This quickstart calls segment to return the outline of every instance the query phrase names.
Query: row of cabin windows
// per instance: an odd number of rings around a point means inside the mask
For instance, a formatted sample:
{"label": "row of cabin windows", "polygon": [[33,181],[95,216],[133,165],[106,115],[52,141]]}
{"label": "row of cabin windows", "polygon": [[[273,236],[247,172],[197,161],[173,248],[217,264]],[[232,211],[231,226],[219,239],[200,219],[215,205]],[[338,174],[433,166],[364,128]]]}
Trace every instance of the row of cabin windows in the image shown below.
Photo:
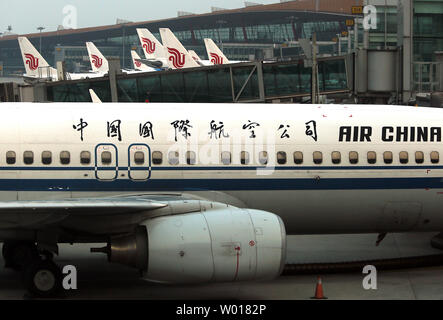
{"label": "row of cabin windows", "polygon": [[[51,151],[43,151],[41,155],[41,164],[48,165],[52,164],[53,158]],[[69,151],[61,151],[59,154],[59,160],[62,165],[66,165],[70,164],[71,156]],[[23,163],[31,166],[34,162],[34,151],[24,151],[23,156]],[[133,160],[136,165],[143,165],[145,162],[145,153],[137,150],[134,154]],[[86,165],[91,163],[91,154],[88,150],[80,152],[80,163]],[[168,162],[172,165],[179,165],[179,152],[175,151],[171,151],[168,155]],[[112,153],[108,151],[101,152],[101,164],[108,165],[112,163]],[[163,163],[163,153],[159,151],[152,152],[152,160],[154,165],[159,165]],[[287,152],[279,151],[276,155],[277,164],[283,165],[288,162]],[[232,162],[231,152],[225,151],[221,153],[221,163],[229,166]],[[196,154],[192,151],[186,151],[186,164],[191,165],[196,164]],[[331,154],[331,162],[334,164],[340,164],[342,160],[341,152],[334,150]],[[240,164],[246,165],[250,163],[250,156],[248,151],[242,151],[240,154]],[[312,155],[314,164],[323,164],[323,153],[319,151],[315,151]],[[349,163],[356,164],[359,162],[359,153],[351,150],[348,154]],[[12,165],[16,163],[16,154],[13,150],[6,153],[6,163]],[[293,153],[293,160],[295,164],[302,164],[304,157],[303,152],[297,151]],[[393,162],[393,153],[390,151],[385,151],[382,156],[384,164],[390,164]],[[258,163],[262,165],[267,165],[268,161],[268,152],[264,151],[259,153]],[[370,150],[367,154],[367,162],[374,165],[377,161],[377,153]],[[409,163],[409,153],[402,150],[399,154],[399,162],[403,164]],[[424,163],[425,157],[423,152],[419,151],[414,153],[415,163],[420,164]],[[439,162],[439,152],[433,150],[430,154],[430,162],[434,164]]]}
{"label": "row of cabin windows", "polygon": [[[41,163],[45,165],[49,165],[53,163],[53,156],[51,151],[43,151],[41,154]],[[59,160],[60,164],[64,165],[68,165],[71,161],[71,155],[69,151],[61,151],[59,154]],[[26,165],[32,165],[34,162],[34,151],[23,151],[23,163]],[[91,160],[91,153],[88,151],[82,151],[80,154],[80,164],[90,164]],[[12,165],[16,163],[17,159],[16,152],[14,151],[8,151],[6,154],[6,164]]]}
{"label": "row of cabin windows", "polygon": [[[51,151],[43,151],[41,154],[41,163],[45,165],[49,165],[53,163],[53,156]],[[70,164],[71,160],[71,156],[69,151],[61,151],[59,155],[59,160],[61,165],[66,165]],[[23,163],[26,165],[32,165],[34,162],[34,151],[23,151]],[[86,165],[91,163],[91,153],[88,151],[82,151],[80,154],[80,164]],[[107,165],[112,164],[112,153],[108,151],[101,152],[101,163]],[[17,156],[15,151],[8,151],[6,154],[6,164],[12,165],[16,163]],[[144,164],[145,160],[145,155],[142,151],[137,151],[134,155],[134,162],[139,165]]]}
{"label": "row of cabin windows", "polygon": [[[168,162],[172,165],[179,165],[179,152],[175,151],[171,151],[168,155]],[[232,161],[231,152],[227,151],[221,152],[221,163],[225,165],[230,165]],[[283,165],[288,162],[288,157],[286,152],[280,151],[276,155],[277,164]],[[355,151],[350,151],[348,154],[349,164],[359,164],[359,153]],[[152,153],[154,165],[160,165],[163,161],[163,154],[159,150]],[[193,166],[196,162],[196,154],[192,151],[186,151],[186,163]],[[333,151],[331,154],[331,162],[334,164],[340,164],[342,160],[342,154],[338,151]],[[377,163],[377,154],[374,150],[367,152],[367,164],[373,164]],[[299,151],[293,152],[293,160],[295,164],[302,164],[304,159],[303,152]],[[319,151],[315,151],[312,155],[314,164],[323,164],[323,153]],[[240,154],[240,162],[242,165],[246,165],[250,163],[250,157],[249,152],[243,151]],[[268,152],[264,151],[259,153],[258,161],[260,165],[265,165],[268,163]],[[390,165],[393,161],[393,152],[387,151],[382,154],[383,162]],[[424,152],[418,151],[414,153],[415,163],[420,164],[424,163],[425,157]],[[399,162],[406,165],[409,161],[409,153],[405,151],[401,151],[399,154]],[[430,162],[434,164],[439,163],[439,152],[433,150],[430,154]]]}

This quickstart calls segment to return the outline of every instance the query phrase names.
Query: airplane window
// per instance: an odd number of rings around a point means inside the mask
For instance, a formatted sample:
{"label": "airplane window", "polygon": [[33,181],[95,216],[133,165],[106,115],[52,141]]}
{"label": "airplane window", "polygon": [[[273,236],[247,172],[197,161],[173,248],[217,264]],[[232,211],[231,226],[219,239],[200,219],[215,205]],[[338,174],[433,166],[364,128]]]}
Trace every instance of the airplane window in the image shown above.
{"label": "airplane window", "polygon": [[23,161],[26,165],[30,165],[33,164],[34,156],[33,152],[31,151],[25,151],[23,155]]}
{"label": "airplane window", "polygon": [[13,151],[8,151],[6,154],[6,163],[12,165],[10,164],[15,164],[16,160],[16,153]]}
{"label": "airplane window", "polygon": [[417,164],[420,164],[424,162],[424,153],[420,151],[416,151],[418,152],[415,152],[415,159]]}
{"label": "airplane window", "polygon": [[82,151],[80,154],[80,160],[81,164],[90,164],[91,160],[91,155],[89,151]]}
{"label": "airplane window", "polygon": [[409,163],[408,162],[408,152],[404,151],[403,151],[399,153],[399,157],[400,163],[405,164]]}
{"label": "airplane window", "polygon": [[331,155],[331,157],[332,163],[337,164],[339,164],[341,161],[341,153],[337,151],[333,151]]}
{"label": "airplane window", "polygon": [[277,153],[277,163],[281,165],[286,164],[287,160],[287,157],[286,152],[281,151]]}
{"label": "airplane window", "polygon": [[153,164],[158,165],[162,164],[162,152],[158,151],[154,151],[152,154],[152,158]]}
{"label": "airplane window", "polygon": [[231,153],[229,151],[225,151],[221,153],[221,160],[222,164],[227,165],[229,165],[231,162]]}
{"label": "airplane window", "polygon": [[393,160],[393,156],[392,152],[388,151],[387,151],[383,153],[383,156],[385,164],[391,164]]}
{"label": "airplane window", "polygon": [[268,152],[266,151],[261,151],[259,154],[259,163],[262,165],[266,165],[268,162]]}
{"label": "airplane window", "polygon": [[295,151],[297,152],[294,152],[294,163],[297,164],[302,164],[303,162],[303,153],[299,151]]}
{"label": "airplane window", "polygon": [[64,165],[68,165],[70,162],[70,152],[68,151],[64,151],[60,152],[60,163]]}
{"label": "airplane window", "polygon": [[168,158],[169,164],[174,165],[178,165],[179,161],[179,152],[177,151],[170,151],[168,155]]}
{"label": "airplane window", "polygon": [[112,160],[112,156],[111,152],[107,151],[103,151],[101,155],[101,158],[102,164],[108,165],[111,164]]}
{"label": "airplane window", "polygon": [[245,165],[248,164],[249,164],[249,153],[245,151],[242,151],[241,154],[240,159],[241,157],[241,164]]}
{"label": "airplane window", "polygon": [[186,154],[186,160],[188,165],[195,165],[196,163],[196,155],[194,151],[187,151]]}
{"label": "airplane window", "polygon": [[316,151],[314,152],[313,153],[313,162],[316,164],[321,164],[322,162],[322,152]]}
{"label": "airplane window", "polygon": [[376,152],[372,151],[369,151],[367,154],[367,160],[369,164],[375,164],[376,162]]}
{"label": "airplane window", "polygon": [[144,164],[145,160],[145,157],[144,152],[140,151],[136,151],[134,154],[134,160],[135,164],[140,165]]}
{"label": "airplane window", "polygon": [[42,154],[42,164],[46,165],[50,165],[52,161],[52,155],[51,151],[43,151]]}
{"label": "airplane window", "polygon": [[439,152],[436,151],[432,151],[430,155],[431,161],[431,163],[439,163]]}
{"label": "airplane window", "polygon": [[358,162],[358,152],[352,151],[350,152],[349,153],[349,162],[352,164],[357,164]]}

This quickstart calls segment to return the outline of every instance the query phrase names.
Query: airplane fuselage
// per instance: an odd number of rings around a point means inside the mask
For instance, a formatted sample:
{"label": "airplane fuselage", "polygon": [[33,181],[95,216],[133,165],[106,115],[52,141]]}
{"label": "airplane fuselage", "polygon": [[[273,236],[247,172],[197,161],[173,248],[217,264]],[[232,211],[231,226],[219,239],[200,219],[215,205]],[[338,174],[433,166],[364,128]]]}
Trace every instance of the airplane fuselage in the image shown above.
{"label": "airplane fuselage", "polygon": [[384,106],[235,105],[215,104],[4,104],[0,130],[0,200],[47,200],[129,194],[184,194],[190,198],[208,200],[272,212],[283,218],[288,234],[321,233],[341,233],[442,230],[443,226],[443,166],[442,129],[443,111],[438,109]]}

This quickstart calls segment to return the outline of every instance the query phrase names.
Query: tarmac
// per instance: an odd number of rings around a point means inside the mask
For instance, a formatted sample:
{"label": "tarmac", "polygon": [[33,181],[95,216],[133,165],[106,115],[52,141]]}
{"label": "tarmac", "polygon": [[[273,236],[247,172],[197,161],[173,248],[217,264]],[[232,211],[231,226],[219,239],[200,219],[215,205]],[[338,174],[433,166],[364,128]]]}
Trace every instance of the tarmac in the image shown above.
{"label": "tarmac", "polygon": [[[92,245],[83,244],[79,245],[60,245],[60,255],[54,259],[60,266],[75,265],[78,273],[78,289],[64,292],[60,299],[118,299],[167,300],[171,299],[202,300],[222,299],[235,300],[290,300],[309,299],[314,295],[317,275],[282,276],[272,281],[172,286],[146,282],[140,278],[138,272],[128,267],[108,263],[105,255],[88,253]],[[429,241],[436,233],[400,233],[388,235],[378,247],[375,246],[376,234],[344,235],[288,236],[287,263],[318,263],[366,260],[437,254],[443,253],[429,245]],[[323,291],[329,300],[360,300],[397,299],[408,300],[443,299],[443,267],[435,267],[395,270],[391,271],[377,271],[377,289],[364,289],[362,283],[366,275],[361,273],[331,274],[322,275]],[[0,299],[12,299],[16,300],[27,299],[21,279],[22,274],[0,267]],[[0,257],[0,266],[5,265]]]}

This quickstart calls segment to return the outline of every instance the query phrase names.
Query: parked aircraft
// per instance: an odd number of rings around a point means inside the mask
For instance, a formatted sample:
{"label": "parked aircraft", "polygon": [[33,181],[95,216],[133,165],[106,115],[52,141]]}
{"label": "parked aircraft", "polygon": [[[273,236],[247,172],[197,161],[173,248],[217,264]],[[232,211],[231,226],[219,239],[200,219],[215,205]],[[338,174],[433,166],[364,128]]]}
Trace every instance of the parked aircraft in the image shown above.
{"label": "parked aircraft", "polygon": [[140,57],[135,50],[131,50],[131,55],[134,67],[134,70],[138,71],[147,72],[151,72],[159,70],[158,68],[153,68],[148,66],[142,62]]}
{"label": "parked aircraft", "polygon": [[[91,65],[92,69],[97,72],[102,72],[109,73],[109,64],[108,60],[95,45],[91,42],[87,42],[86,44]],[[160,69],[151,68],[146,66],[146,70],[137,69],[130,70],[128,69],[122,69],[121,72],[128,74],[133,74],[145,72],[152,72],[160,70]]]}
{"label": "parked aircraft", "polygon": [[[38,51],[26,37],[18,37],[19,44],[26,72],[24,75],[25,78],[32,79],[49,79],[53,81],[57,81],[58,77],[57,70],[49,65],[43,57]],[[91,78],[102,77],[105,73],[97,69],[95,71],[93,68],[93,71],[88,73],[66,73],[66,80],[74,80]]]}
{"label": "parked aircraft", "polygon": [[147,29],[142,29],[138,28],[137,32],[146,60],[140,60],[148,66],[156,68],[168,68],[168,64],[164,47],[151,32]]}

